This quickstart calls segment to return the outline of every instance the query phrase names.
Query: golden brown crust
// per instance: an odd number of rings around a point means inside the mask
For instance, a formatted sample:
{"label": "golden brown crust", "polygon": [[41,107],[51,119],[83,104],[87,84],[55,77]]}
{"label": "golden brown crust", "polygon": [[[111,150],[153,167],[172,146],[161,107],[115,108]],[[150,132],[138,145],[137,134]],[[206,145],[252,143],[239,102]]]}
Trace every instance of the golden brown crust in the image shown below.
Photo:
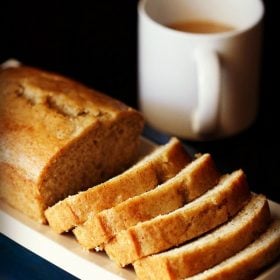
{"label": "golden brown crust", "polygon": [[251,244],[243,250],[238,253],[230,258],[221,263],[206,271],[185,279],[194,280],[221,280],[225,279],[230,280],[242,280],[255,279],[260,270],[269,264],[274,260],[280,255],[280,220],[275,220],[270,226],[267,231],[260,236]]}
{"label": "golden brown crust", "polygon": [[266,197],[261,196],[253,196],[250,202],[230,221],[216,230],[195,241],[172,250],[144,258],[137,261],[133,264],[138,278],[142,280],[147,280],[160,279],[164,280],[181,279],[194,275],[217,264],[241,250],[257,238],[267,227],[270,221],[270,213]]}
{"label": "golden brown crust", "polygon": [[[86,128],[93,125],[98,126],[98,121],[111,115],[115,117],[120,114],[124,114],[133,110],[121,103],[70,80],[60,76],[43,72],[27,67],[21,67],[19,68],[12,68],[0,71],[0,114],[1,118],[0,127],[1,143],[6,149],[10,150],[9,158],[3,158],[7,160],[13,165],[21,167],[22,170],[26,170],[27,176],[34,180],[38,180],[40,173],[52,156],[63,147]],[[24,161],[18,161],[18,155],[24,153]],[[34,139],[36,139],[36,145],[34,145]]]}
{"label": "golden brown crust", "polygon": [[[0,161],[7,164],[20,171],[23,177],[33,182],[34,187],[38,194],[38,203],[41,213],[28,214],[32,216],[44,216],[42,211],[59,200],[82,189],[105,180],[126,168],[134,160],[139,142],[139,138],[143,125],[143,118],[138,112],[111,98],[90,89],[76,82],[58,75],[27,67],[19,67],[0,70]],[[17,185],[24,183],[20,180],[5,188],[12,190]],[[6,195],[5,200],[11,200]],[[126,149],[126,153],[119,152]],[[18,207],[14,202],[13,206]]]}
{"label": "golden brown crust", "polygon": [[[69,197],[50,208],[46,210],[46,216],[50,225],[56,232],[60,233],[68,230],[84,222],[87,218],[89,214],[95,214],[105,209],[108,209],[129,198],[152,189],[164,181],[178,173],[192,159],[184,150],[178,139],[172,138],[169,143],[155,151],[150,155],[120,175],[106,182],[73,196]],[[67,217],[61,211],[66,212],[70,210],[75,214]]]}
{"label": "golden brown crust", "polygon": [[119,233],[105,245],[105,249],[110,258],[120,265],[124,266],[146,256],[160,252],[183,243],[204,233],[225,222],[239,210],[249,198],[250,194],[244,173],[240,170],[225,178],[222,183],[199,198],[183,207],[168,214],[160,216],[145,222],[140,223],[130,228]]}
{"label": "golden brown crust", "polygon": [[209,154],[205,154],[188,165],[179,173],[174,177],[163,184],[152,190],[127,200],[110,209],[102,211],[96,215],[90,215],[85,223],[75,228],[73,232],[81,245],[88,249],[92,249],[105,243],[116,234],[122,230],[126,229],[140,222],[146,221],[159,215],[170,212],[181,207],[186,203],[191,201],[205,192],[217,184],[220,175],[215,166],[214,162]]}

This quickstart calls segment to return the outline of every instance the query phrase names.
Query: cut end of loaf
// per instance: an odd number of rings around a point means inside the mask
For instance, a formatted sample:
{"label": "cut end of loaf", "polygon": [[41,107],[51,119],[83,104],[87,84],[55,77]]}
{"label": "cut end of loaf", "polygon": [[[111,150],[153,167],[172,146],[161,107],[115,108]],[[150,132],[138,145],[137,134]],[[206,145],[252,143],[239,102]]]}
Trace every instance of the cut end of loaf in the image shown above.
{"label": "cut end of loaf", "polygon": [[[124,172],[99,185],[65,199],[66,203],[70,206],[72,211],[78,219],[78,224],[77,223],[77,219],[72,219],[71,215],[68,218],[69,223],[67,225],[64,220],[59,221],[58,217],[65,218],[59,213],[55,213],[60,211],[59,207],[57,212],[55,206],[48,210],[48,218],[50,221],[50,225],[53,226],[53,221],[55,218],[55,223],[60,223],[56,227],[60,227],[62,231],[66,231],[80,224],[85,222],[90,214],[96,214],[105,209],[110,208],[124,201],[129,198],[151,190],[170,177],[174,176],[190,161],[190,157],[183,149],[182,145],[177,138],[173,138],[169,143],[157,149]],[[178,154],[182,155],[180,157],[174,156]],[[54,219],[50,216],[55,215]]]}

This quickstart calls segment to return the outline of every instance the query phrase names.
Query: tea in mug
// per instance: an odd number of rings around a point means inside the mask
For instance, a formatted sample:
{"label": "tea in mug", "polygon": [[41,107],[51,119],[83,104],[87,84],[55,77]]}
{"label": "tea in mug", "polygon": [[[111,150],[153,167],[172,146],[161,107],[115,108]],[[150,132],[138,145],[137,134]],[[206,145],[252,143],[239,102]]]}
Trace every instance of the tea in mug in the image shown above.
{"label": "tea in mug", "polygon": [[189,21],[175,22],[167,26],[169,27],[176,30],[181,31],[192,33],[218,33],[232,31],[235,29],[233,26],[227,24],[214,21],[204,20],[191,20],[193,21]]}

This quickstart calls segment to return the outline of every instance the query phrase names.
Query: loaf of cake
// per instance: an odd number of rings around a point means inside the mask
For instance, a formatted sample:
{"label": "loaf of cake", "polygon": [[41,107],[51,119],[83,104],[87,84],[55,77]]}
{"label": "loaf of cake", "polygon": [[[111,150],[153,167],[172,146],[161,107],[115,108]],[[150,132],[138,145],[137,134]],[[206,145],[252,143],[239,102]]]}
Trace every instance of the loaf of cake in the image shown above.
{"label": "loaf of cake", "polygon": [[0,70],[0,197],[14,207],[36,220],[43,223],[46,221],[44,213],[45,209],[67,196],[102,182],[119,173],[132,164],[136,159],[140,136],[143,126],[143,118],[137,111],[116,100],[62,76],[28,67],[20,66]]}
{"label": "loaf of cake", "polygon": [[139,147],[139,139],[143,126],[143,118],[138,112],[111,98],[64,77],[25,66],[0,68],[0,198],[34,219],[43,223],[47,221],[54,231],[60,233],[73,230],[79,242],[87,249],[98,248],[104,249],[110,258],[120,266],[133,265],[138,279],[148,280],[157,279],[187,279],[208,280],[212,279],[245,280],[250,279],[280,255],[280,219],[272,220],[267,200],[264,196],[251,193],[244,172],[239,170],[221,177],[209,153],[192,159],[178,139],[173,138],[166,144],[156,148],[144,157],[138,156],[143,152]]}

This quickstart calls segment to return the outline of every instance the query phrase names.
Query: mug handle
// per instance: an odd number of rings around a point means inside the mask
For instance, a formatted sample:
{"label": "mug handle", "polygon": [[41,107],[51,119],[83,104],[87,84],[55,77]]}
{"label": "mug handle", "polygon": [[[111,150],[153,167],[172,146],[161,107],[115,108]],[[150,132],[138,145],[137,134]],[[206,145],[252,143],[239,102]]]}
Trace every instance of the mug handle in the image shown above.
{"label": "mug handle", "polygon": [[198,85],[198,104],[196,109],[193,115],[193,121],[192,123],[193,129],[196,133],[201,135],[201,136],[213,133],[217,127],[219,115],[219,107],[221,80],[221,70],[220,63],[218,55],[214,50],[198,48],[195,53],[195,58],[197,67]]}

